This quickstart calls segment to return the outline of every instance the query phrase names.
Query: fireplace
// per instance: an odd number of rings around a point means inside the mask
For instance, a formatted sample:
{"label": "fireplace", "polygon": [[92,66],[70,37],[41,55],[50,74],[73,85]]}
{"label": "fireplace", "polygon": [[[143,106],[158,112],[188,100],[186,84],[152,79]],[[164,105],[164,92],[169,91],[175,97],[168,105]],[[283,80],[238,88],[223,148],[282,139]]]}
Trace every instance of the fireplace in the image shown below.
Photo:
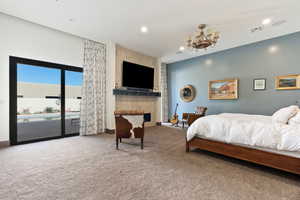
{"label": "fireplace", "polygon": [[144,113],[144,122],[151,122],[151,113]]}

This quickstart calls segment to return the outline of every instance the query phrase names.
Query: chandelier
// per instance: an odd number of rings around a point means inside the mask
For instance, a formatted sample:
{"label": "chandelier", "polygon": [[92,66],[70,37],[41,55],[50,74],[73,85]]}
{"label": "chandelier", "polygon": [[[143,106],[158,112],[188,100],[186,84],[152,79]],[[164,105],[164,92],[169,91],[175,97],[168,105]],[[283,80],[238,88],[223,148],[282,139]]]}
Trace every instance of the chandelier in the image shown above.
{"label": "chandelier", "polygon": [[201,24],[198,26],[198,30],[194,36],[190,36],[187,40],[186,43],[187,48],[194,50],[205,49],[210,46],[215,46],[217,42],[220,37],[219,34],[220,36],[219,32],[214,31],[211,29],[207,29],[206,31],[204,30],[208,27],[207,26],[206,24]]}

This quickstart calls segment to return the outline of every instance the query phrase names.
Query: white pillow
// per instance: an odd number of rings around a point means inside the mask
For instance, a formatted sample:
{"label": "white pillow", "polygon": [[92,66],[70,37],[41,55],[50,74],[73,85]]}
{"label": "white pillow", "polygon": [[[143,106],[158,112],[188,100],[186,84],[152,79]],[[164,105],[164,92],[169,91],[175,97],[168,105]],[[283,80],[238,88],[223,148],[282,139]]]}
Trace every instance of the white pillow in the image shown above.
{"label": "white pillow", "polygon": [[274,113],[272,117],[272,121],[275,123],[280,123],[287,124],[290,119],[296,115],[299,109],[299,107],[295,105],[291,105],[293,106],[286,107],[279,110]]}
{"label": "white pillow", "polygon": [[290,119],[288,123],[291,125],[300,125],[300,109],[299,109],[296,115]]}

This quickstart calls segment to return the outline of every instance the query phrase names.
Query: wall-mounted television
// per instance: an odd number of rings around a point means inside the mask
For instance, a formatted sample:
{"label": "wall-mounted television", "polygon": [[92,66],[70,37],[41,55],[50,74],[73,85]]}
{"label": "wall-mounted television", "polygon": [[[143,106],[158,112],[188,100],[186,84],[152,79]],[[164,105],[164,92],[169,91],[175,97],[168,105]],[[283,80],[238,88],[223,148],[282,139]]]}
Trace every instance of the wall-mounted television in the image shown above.
{"label": "wall-mounted television", "polygon": [[154,85],[154,68],[149,67],[125,61],[123,61],[123,66],[122,85],[123,87],[136,88],[149,89],[153,89]]}

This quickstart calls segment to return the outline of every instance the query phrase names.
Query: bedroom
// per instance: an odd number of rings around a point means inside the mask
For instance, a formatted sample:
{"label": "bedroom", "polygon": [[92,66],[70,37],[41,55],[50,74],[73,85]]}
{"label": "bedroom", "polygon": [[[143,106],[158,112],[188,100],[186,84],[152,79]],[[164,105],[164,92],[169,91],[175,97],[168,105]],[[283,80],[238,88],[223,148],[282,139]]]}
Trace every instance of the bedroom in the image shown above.
{"label": "bedroom", "polygon": [[[0,80],[1,84],[0,105],[1,130],[0,135],[0,199],[200,199],[300,199],[300,92],[300,75],[298,55],[300,51],[299,2],[294,0],[275,2],[271,0],[244,2],[234,0],[226,1],[192,1],[188,3],[180,1],[136,1],[131,2],[96,0],[89,1],[47,0],[42,3],[36,0],[21,2],[14,0],[2,0],[0,4],[0,24],[1,28],[0,47]],[[198,41],[194,33],[202,31],[207,37]]]}

